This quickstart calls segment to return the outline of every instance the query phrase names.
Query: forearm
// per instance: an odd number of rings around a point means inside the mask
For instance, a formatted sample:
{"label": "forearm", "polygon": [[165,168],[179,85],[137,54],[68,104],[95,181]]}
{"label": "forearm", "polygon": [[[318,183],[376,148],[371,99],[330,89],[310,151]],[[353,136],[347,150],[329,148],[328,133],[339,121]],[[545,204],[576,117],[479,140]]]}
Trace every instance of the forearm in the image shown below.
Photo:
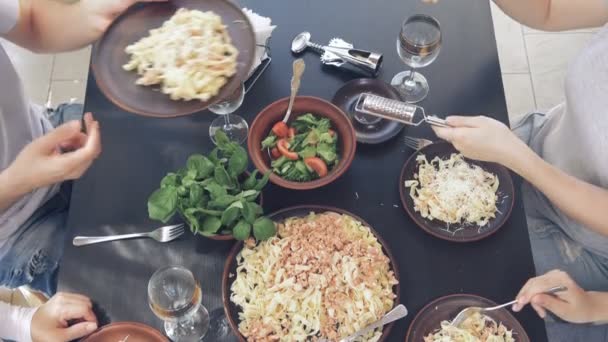
{"label": "forearm", "polygon": [[494,0],[497,5],[508,15],[517,21],[527,26],[537,29],[548,31],[554,31],[603,26],[608,20],[608,2],[605,0],[580,0],[576,1],[568,0]]}
{"label": "forearm", "polygon": [[608,191],[580,180],[569,175],[545,161],[521,141],[511,159],[504,162],[505,165],[520,175],[544,194],[554,205],[565,213],[570,218],[601,234],[608,236],[608,215],[606,211],[608,207]]}
{"label": "forearm", "polygon": [[9,166],[9,168],[1,172],[0,173],[0,213],[4,212],[7,209],[24,195],[34,189],[30,189],[27,184],[21,183],[17,178],[12,175],[12,171]]}
{"label": "forearm", "polygon": [[91,43],[101,34],[99,23],[91,22],[85,12],[83,2],[79,1],[69,4],[62,1],[52,0],[20,0],[20,18],[17,25],[6,37],[12,41],[33,51],[49,53],[78,49]]}
{"label": "forearm", "polygon": [[591,298],[591,303],[590,318],[591,322],[602,324],[608,324],[608,292],[599,292],[589,291],[588,293]]}

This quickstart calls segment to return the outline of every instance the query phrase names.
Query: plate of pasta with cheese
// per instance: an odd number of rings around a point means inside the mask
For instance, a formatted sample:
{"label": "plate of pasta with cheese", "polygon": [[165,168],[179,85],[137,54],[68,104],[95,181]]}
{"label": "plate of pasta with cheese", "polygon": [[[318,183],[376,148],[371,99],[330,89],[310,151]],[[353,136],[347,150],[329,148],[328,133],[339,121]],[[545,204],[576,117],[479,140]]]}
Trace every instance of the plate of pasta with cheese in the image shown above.
{"label": "plate of pasta with cheese", "polygon": [[247,77],[253,63],[255,48],[255,38],[252,26],[245,13],[230,1],[218,0],[173,0],[166,2],[152,2],[135,5],[116,19],[93,48],[91,60],[92,70],[99,88],[111,102],[127,112],[154,117],[172,117],[191,114],[202,110],[233,93]]}
{"label": "plate of pasta with cheese", "polygon": [[509,218],[514,202],[515,191],[510,173],[506,168],[498,164],[471,160],[464,157],[450,143],[438,142],[427,146],[415,152],[404,164],[399,180],[400,195],[403,207],[416,224],[425,231],[439,238],[456,242],[466,242],[480,240],[496,232]]}

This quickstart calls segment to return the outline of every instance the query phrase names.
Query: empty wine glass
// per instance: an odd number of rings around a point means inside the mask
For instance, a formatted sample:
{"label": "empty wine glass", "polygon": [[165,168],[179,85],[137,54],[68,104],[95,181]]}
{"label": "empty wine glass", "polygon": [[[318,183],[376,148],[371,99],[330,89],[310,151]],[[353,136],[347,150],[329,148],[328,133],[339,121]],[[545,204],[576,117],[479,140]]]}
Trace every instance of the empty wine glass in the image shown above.
{"label": "empty wine glass", "polygon": [[401,28],[396,44],[398,53],[402,61],[412,69],[409,71],[404,71],[397,74],[393,77],[391,83],[400,93],[405,101],[409,103],[415,103],[424,99],[427,95],[429,91],[429,86],[425,77],[421,74],[415,71],[415,69],[425,67],[432,63],[437,57],[440,51],[442,36],[439,22],[431,16],[418,14],[408,18],[402,23]]}
{"label": "empty wine glass", "polygon": [[151,310],[163,321],[166,334],[175,342],[192,342],[202,340],[209,328],[209,315],[206,308],[201,304],[202,296],[200,285],[189,270],[178,266],[169,266],[157,270],[152,276],[148,284],[148,299]]}
{"label": "empty wine glass", "polygon": [[245,89],[243,83],[241,83],[234,93],[217,103],[208,107],[210,111],[221,116],[212,121],[209,130],[211,140],[216,144],[215,133],[219,130],[223,131],[227,135],[229,139],[240,144],[242,144],[247,138],[249,127],[247,122],[241,117],[237,115],[230,115],[234,112],[242,105],[245,94]]}

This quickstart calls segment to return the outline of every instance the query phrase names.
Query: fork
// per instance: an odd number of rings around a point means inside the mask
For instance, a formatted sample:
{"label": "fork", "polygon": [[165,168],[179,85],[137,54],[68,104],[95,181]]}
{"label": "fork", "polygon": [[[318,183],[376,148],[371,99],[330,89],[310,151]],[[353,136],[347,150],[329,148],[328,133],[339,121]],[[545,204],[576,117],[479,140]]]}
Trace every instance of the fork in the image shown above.
{"label": "fork", "polygon": [[[473,314],[497,310],[506,307],[510,306],[516,303],[517,299],[512,301],[504,304],[491,307],[487,308],[475,307],[470,307],[466,308],[459,312],[457,316],[451,321],[450,325],[457,327]],[[558,292],[566,291],[568,287],[562,286],[557,286],[546,290],[548,291],[542,292],[545,294],[554,294]]]}
{"label": "fork", "polygon": [[[408,314],[408,309],[402,304],[400,304],[394,308],[377,321],[359,330],[353,334],[349,336],[338,341],[339,342],[354,342],[357,338],[370,332],[385,325],[402,318]],[[326,339],[322,339],[318,342],[330,342]]]}
{"label": "fork", "polygon": [[185,230],[183,224],[174,225],[161,227],[153,231],[146,233],[140,233],[119,235],[103,236],[94,237],[78,236],[74,237],[73,242],[73,246],[81,246],[99,243],[126,239],[143,238],[151,238],[159,242],[168,242],[177,238],[183,234]]}
{"label": "fork", "polygon": [[405,145],[415,150],[418,150],[423,148],[433,143],[432,141],[427,139],[417,138],[406,136],[405,139]]}

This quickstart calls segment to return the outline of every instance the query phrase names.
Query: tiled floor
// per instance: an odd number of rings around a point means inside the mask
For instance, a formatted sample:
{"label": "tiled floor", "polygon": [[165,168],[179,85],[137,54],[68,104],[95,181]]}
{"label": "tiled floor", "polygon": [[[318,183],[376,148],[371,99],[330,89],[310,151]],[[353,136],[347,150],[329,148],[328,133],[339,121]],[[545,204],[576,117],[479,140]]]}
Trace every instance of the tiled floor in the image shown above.
{"label": "tiled floor", "polygon": [[[512,119],[535,109],[546,110],[563,100],[563,80],[567,64],[593,34],[594,29],[555,33],[549,33],[535,30],[522,26],[505,15],[492,2],[492,10],[503,77],[509,113]],[[36,55],[9,43],[2,42],[24,80],[26,90],[35,102],[43,103],[50,99],[52,105],[72,100],[83,101],[90,54],[90,48],[68,53],[53,55]]]}

